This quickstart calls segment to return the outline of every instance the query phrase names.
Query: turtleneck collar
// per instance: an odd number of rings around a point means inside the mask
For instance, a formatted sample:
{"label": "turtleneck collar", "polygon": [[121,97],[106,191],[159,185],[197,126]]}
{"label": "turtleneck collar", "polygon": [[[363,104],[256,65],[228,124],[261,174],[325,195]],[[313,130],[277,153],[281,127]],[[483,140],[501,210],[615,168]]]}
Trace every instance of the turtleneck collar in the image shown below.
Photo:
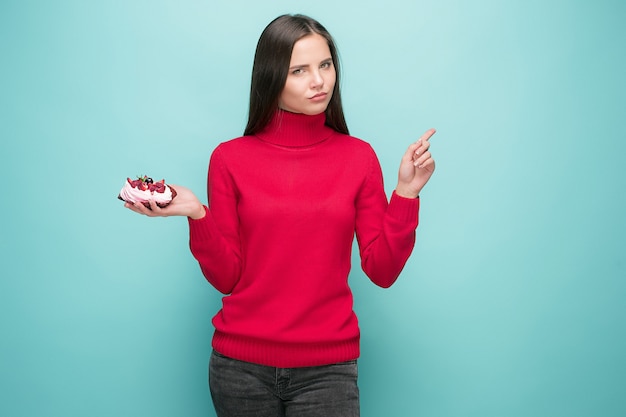
{"label": "turtleneck collar", "polygon": [[255,135],[262,141],[285,147],[304,147],[311,146],[326,140],[331,136],[334,131],[333,129],[325,125],[326,117],[324,112],[316,115],[308,115],[290,112],[278,109],[274,114],[269,124],[260,132]]}

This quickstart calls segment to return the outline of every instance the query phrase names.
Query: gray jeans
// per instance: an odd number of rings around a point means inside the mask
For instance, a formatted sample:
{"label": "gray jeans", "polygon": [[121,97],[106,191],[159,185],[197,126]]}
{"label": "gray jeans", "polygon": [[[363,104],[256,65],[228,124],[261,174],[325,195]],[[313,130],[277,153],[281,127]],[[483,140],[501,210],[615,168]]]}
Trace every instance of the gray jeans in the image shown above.
{"label": "gray jeans", "polygon": [[209,367],[209,384],[214,406],[218,417],[359,417],[359,390],[357,384],[357,360],[330,365],[299,368],[277,368],[244,362],[229,358],[213,350]]}

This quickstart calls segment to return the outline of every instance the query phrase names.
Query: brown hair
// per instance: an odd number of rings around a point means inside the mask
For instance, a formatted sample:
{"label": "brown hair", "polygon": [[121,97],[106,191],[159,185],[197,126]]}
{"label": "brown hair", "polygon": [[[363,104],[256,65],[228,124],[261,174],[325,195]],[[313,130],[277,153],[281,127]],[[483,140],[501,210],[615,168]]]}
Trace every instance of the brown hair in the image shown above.
{"label": "brown hair", "polygon": [[326,125],[341,133],[349,134],[343,111],[340,92],[340,75],[338,55],[333,38],[325,28],[317,21],[307,16],[297,14],[295,15],[283,15],[276,18],[264,29],[257,44],[252,73],[248,121],[243,135],[252,135],[262,130],[270,121],[274,113],[278,108],[279,97],[286,82],[290,60],[294,44],[300,39],[310,34],[319,34],[327,40],[336,73],[336,80],[332,96],[326,111]]}

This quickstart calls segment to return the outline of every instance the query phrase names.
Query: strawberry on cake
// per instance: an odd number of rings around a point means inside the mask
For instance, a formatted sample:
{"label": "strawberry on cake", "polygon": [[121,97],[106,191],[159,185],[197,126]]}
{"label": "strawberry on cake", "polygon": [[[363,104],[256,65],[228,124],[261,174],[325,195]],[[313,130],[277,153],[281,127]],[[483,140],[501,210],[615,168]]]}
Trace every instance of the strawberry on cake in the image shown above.
{"label": "strawberry on cake", "polygon": [[128,178],[118,196],[119,199],[129,203],[141,203],[148,208],[150,208],[149,200],[154,200],[159,207],[163,208],[170,204],[172,200],[177,194],[175,190],[170,186],[165,184],[163,179],[156,182],[151,178],[145,175],[138,177],[135,181]]}

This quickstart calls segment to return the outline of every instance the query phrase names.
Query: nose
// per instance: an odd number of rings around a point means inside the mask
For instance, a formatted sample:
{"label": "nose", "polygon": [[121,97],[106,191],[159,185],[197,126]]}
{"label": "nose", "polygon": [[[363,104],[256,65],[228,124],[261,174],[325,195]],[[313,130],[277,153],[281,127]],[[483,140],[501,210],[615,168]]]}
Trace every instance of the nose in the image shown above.
{"label": "nose", "polygon": [[311,84],[311,88],[313,89],[317,89],[322,87],[324,83],[324,79],[320,71],[319,70],[317,71],[313,71],[312,73]]}

